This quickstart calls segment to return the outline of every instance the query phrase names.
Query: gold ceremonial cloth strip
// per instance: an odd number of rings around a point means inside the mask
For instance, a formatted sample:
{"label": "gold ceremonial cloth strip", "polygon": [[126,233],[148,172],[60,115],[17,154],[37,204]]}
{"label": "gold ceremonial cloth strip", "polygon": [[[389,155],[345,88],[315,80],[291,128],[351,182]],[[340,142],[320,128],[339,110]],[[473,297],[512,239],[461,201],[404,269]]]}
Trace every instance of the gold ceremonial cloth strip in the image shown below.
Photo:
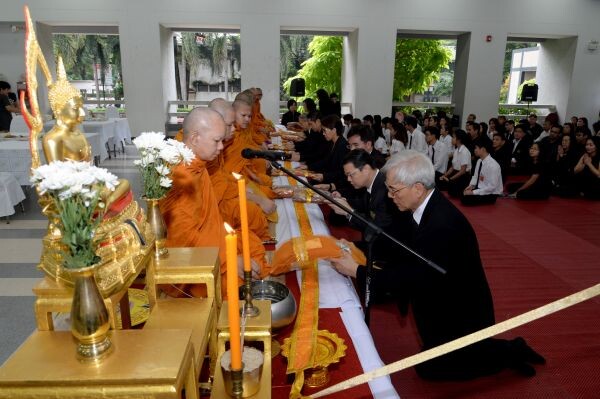
{"label": "gold ceremonial cloth strip", "polygon": [[[286,374],[297,373],[290,394],[290,398],[299,398],[304,381],[304,370],[313,367],[316,350],[316,339],[318,327],[318,303],[319,293],[317,260],[299,264],[302,269],[302,283],[299,309],[293,331],[290,337],[290,349]],[[307,212],[303,203],[294,202],[294,206],[298,220],[301,240],[305,240],[312,236],[312,230]],[[299,244],[298,239],[294,243],[294,249],[298,248],[301,252],[296,254],[298,260],[307,259],[306,247]],[[296,186],[297,182],[288,176],[289,185]],[[286,168],[291,168],[291,162],[285,162]]]}
{"label": "gold ceremonial cloth strip", "polygon": [[496,335],[564,309],[597,296],[600,294],[600,283],[596,285],[563,298],[515,317],[449,342],[369,372],[346,380],[316,393],[309,397],[315,399],[357,386],[368,382],[376,378],[388,375],[416,365]]}

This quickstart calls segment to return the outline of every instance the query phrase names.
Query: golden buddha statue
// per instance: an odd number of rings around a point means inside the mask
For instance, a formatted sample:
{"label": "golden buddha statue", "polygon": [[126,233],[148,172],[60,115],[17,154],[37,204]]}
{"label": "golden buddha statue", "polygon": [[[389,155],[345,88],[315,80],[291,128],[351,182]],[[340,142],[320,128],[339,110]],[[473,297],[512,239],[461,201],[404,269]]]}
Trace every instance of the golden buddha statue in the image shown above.
{"label": "golden buddha statue", "polygon": [[[85,136],[78,127],[84,117],[83,102],[80,93],[67,79],[62,60],[59,56],[57,63],[57,79],[53,79],[38,43],[30,16],[29,9],[25,6],[26,38],[25,48],[26,54],[27,88],[31,109],[27,109],[22,98],[21,103],[24,118],[30,128],[30,144],[32,160],[32,169],[37,168],[41,163],[38,150],[39,138],[43,128],[43,121],[40,114],[37,96],[37,68],[39,64],[47,82],[49,102],[56,119],[56,124],[42,139],[43,153],[48,163],[59,160],[68,160],[93,162],[91,148]],[[129,285],[153,253],[152,249],[153,234],[142,210],[133,199],[129,184],[126,180],[121,180],[115,191],[107,191],[102,194],[107,210],[101,223],[94,233],[100,240],[97,253],[101,260],[96,270],[96,280],[102,294],[107,297]],[[54,206],[49,197],[40,194],[39,200],[43,212],[49,219],[48,233],[43,239],[43,247],[39,267],[50,277],[64,285],[69,286],[73,284],[69,273],[64,270],[60,253],[62,235],[60,221],[54,211]]]}

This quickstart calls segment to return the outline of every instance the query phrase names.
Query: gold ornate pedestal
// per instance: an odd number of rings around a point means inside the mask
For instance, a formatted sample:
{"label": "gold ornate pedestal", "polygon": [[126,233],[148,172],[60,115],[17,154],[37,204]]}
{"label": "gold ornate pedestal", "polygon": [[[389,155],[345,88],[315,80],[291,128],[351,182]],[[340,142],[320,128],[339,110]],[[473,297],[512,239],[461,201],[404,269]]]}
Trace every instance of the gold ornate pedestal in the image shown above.
{"label": "gold ornate pedestal", "polygon": [[[70,313],[73,297],[73,293],[72,289],[67,289],[53,281],[50,277],[47,276],[42,279],[34,286],[33,291],[36,296],[35,306],[34,304],[37,329],[41,331],[54,330],[52,314],[56,312]],[[129,312],[129,303],[127,294],[128,286],[124,286],[120,291],[105,299],[105,303],[108,309],[111,328],[115,330],[117,325],[116,314],[117,306],[121,305],[121,314],[123,319],[122,328],[131,328],[126,323]]]}
{"label": "gold ornate pedestal", "polygon": [[[245,329],[245,341],[262,341],[264,348],[264,360],[260,388],[257,394],[253,395],[252,398],[271,398],[271,305],[270,301],[264,300],[253,300],[254,306],[259,308],[260,313],[257,317],[247,318]],[[218,341],[218,359],[225,351],[225,344],[230,338],[228,320],[228,309],[225,301],[220,313],[217,325]],[[229,397],[225,392],[222,372],[220,367],[216,367],[212,390],[211,397],[215,399],[225,399]],[[244,306],[244,301],[239,301],[239,305],[240,309]]]}
{"label": "gold ornate pedestal", "polygon": [[157,296],[156,285],[163,284],[179,284],[183,283],[196,284],[206,284],[208,297],[215,298],[217,308],[221,308],[221,294],[220,265],[217,247],[210,247],[174,248],[168,247],[168,258],[153,259],[150,265],[147,274],[147,282],[150,303],[152,307],[156,301]]}
{"label": "gold ornate pedestal", "polygon": [[53,397],[82,399],[83,398],[181,398],[183,389],[187,398],[198,399],[198,388],[195,376],[190,330],[125,330],[112,332],[111,337],[115,348],[114,352],[97,364],[92,365],[79,362],[73,353],[73,340],[70,332],[58,332],[54,331],[34,332],[6,362],[0,369],[0,398],[48,398]]}
{"label": "gold ornate pedestal", "polygon": [[[214,247],[197,247],[193,248],[168,248],[168,257],[158,259],[153,257],[147,270],[146,281],[149,294],[149,300],[152,310],[149,319],[144,328],[156,329],[169,328],[181,328],[192,329],[192,341],[194,348],[197,377],[198,377],[205,357],[206,349],[208,344],[211,360],[210,365],[210,374],[214,374],[217,354],[216,324],[221,302],[220,273],[220,266],[218,248]],[[208,298],[175,298],[157,299],[157,288],[158,284],[206,284]]]}

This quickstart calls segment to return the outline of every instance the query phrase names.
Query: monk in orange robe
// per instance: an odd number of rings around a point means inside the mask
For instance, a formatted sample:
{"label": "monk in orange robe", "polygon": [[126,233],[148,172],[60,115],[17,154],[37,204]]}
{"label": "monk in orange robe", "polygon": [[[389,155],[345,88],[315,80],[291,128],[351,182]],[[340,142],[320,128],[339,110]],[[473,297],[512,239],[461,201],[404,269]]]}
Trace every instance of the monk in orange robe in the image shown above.
{"label": "monk in orange robe", "polygon": [[[216,158],[223,148],[222,142],[225,135],[225,124],[222,118],[216,111],[206,108],[195,108],[184,119],[184,143],[194,152],[196,159],[189,165],[181,164],[175,167],[171,176],[173,184],[166,197],[159,205],[167,226],[167,246],[176,247],[216,246],[220,248],[221,277],[226,273],[225,234],[224,226],[205,163]],[[251,242],[251,250],[253,277],[258,278],[269,274],[269,266],[266,261],[264,247]],[[205,285],[186,284],[174,286],[162,285],[161,289],[171,296],[206,296]],[[241,260],[238,264],[238,274],[243,276]]]}
{"label": "monk in orange robe", "polygon": [[261,107],[260,102],[263,96],[262,89],[258,88],[253,88],[249,90],[252,92],[253,96],[252,112],[250,125],[253,135],[254,140],[257,144],[261,145],[270,138],[271,133],[276,132],[273,123],[265,118],[261,111]]}
{"label": "monk in orange robe", "polygon": [[[220,153],[216,159],[208,162],[207,167],[221,214],[225,221],[235,228],[239,228],[241,224],[238,187],[237,181],[232,174],[227,172],[224,168],[224,162],[223,153]],[[267,219],[265,213],[272,213],[275,209],[275,205],[273,201],[267,198],[255,195],[251,190],[247,190],[247,205],[249,229],[263,241],[269,241],[273,239],[270,233]],[[235,127],[235,113],[230,103],[220,97],[211,101],[209,108],[213,109],[219,113],[223,118],[226,126],[226,134],[224,138],[224,144],[232,140]]]}
{"label": "monk in orange robe", "polygon": [[[251,105],[243,100],[238,99],[234,101],[233,106],[235,113],[235,130],[233,140],[225,144],[224,152],[225,168],[228,172],[233,172],[243,175],[256,183],[256,187],[268,197],[272,199],[277,197],[271,188],[272,182],[271,178],[267,173],[267,162],[263,159],[257,159],[249,160],[242,157],[241,153],[244,148],[261,149],[253,140],[251,131],[249,127],[251,116]],[[256,191],[255,194],[260,194]]]}

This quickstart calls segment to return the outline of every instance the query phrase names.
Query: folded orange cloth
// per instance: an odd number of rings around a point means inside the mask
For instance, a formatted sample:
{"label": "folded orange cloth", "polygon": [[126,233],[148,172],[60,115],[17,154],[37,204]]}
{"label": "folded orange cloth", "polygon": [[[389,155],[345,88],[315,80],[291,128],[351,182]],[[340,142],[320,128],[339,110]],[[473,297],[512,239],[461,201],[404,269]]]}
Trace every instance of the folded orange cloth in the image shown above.
{"label": "folded orange cloth", "polygon": [[304,263],[324,258],[338,258],[343,256],[343,251],[349,251],[356,262],[363,265],[366,263],[366,258],[363,252],[356,247],[353,243],[346,241],[342,241],[330,236],[311,236],[303,238],[294,238],[285,242],[276,250],[274,255],[270,274],[275,275],[284,273],[298,267],[302,267]]}

